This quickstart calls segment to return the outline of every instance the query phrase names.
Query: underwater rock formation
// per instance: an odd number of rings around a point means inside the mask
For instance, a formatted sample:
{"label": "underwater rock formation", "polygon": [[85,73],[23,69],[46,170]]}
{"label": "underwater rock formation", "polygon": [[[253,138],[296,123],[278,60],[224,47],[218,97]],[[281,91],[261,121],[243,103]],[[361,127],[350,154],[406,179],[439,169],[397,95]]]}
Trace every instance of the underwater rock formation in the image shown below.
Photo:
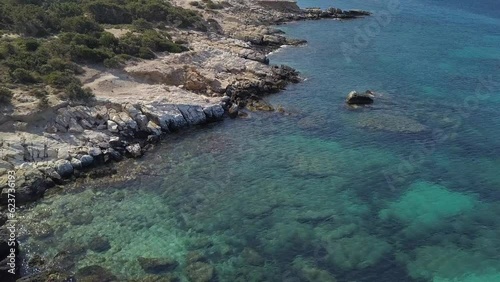
{"label": "underwater rock formation", "polygon": [[165,257],[163,258],[154,258],[138,257],[137,259],[140,265],[146,272],[151,273],[155,273],[166,272],[174,270],[179,264],[178,262],[173,259]]}
{"label": "underwater rock formation", "polygon": [[396,202],[390,203],[387,208],[380,211],[379,216],[382,220],[387,220],[396,219],[404,225],[404,233],[408,236],[419,236],[419,234],[430,232],[434,229],[439,227],[448,220],[453,217],[471,210],[475,207],[476,201],[474,197],[449,190],[445,187],[440,185],[423,181],[412,183],[409,188]]}
{"label": "underwater rock formation", "polygon": [[374,236],[363,234],[357,234],[353,236],[330,241],[327,247],[328,255],[328,259],[332,264],[345,270],[362,269],[374,265],[379,262],[379,260],[391,250],[391,246],[386,242]]}

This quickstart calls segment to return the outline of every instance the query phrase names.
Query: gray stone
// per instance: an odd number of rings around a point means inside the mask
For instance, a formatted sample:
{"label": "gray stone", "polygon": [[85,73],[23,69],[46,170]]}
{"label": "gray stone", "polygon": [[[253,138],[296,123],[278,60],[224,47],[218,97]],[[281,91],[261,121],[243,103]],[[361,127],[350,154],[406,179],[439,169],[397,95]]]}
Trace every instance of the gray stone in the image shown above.
{"label": "gray stone", "polygon": [[150,132],[155,135],[161,135],[161,127],[152,121],[149,121],[147,125],[147,131]]}
{"label": "gray stone", "polygon": [[99,130],[103,130],[107,129],[107,124],[101,124],[97,126],[96,129]]}
{"label": "gray stone", "polygon": [[237,105],[235,104],[233,104],[229,109],[228,111],[229,117],[234,118],[238,117],[239,109]]}
{"label": "gray stone", "polygon": [[58,181],[62,180],[62,176],[53,168],[46,168],[43,170],[45,174],[53,180],[56,181]]}
{"label": "gray stone", "polygon": [[121,147],[123,145],[121,139],[120,141],[120,137],[114,136],[115,137],[111,137],[108,143],[109,143],[109,144],[108,148],[110,146],[114,148],[119,147]]}
{"label": "gray stone", "polygon": [[137,158],[141,156],[142,156],[142,149],[140,145],[138,144],[134,144],[126,147],[127,152],[129,152],[132,157]]}
{"label": "gray stone", "polygon": [[118,133],[119,131],[119,125],[115,122],[111,120],[108,120],[107,123],[107,128],[110,132],[114,133]]}
{"label": "gray stone", "polygon": [[128,113],[128,115],[134,119],[139,115],[143,113],[142,112],[134,106],[131,104],[127,104],[124,106],[124,110]]}
{"label": "gray stone", "polygon": [[74,158],[72,158],[70,162],[74,169],[80,169],[82,168],[82,164],[81,160]]}
{"label": "gray stone", "polygon": [[147,131],[148,129],[148,120],[147,116],[142,114],[139,114],[135,116],[135,120],[138,126],[138,129],[142,131]]}
{"label": "gray stone", "polygon": [[102,154],[102,150],[100,148],[96,147],[93,147],[89,149],[88,154],[93,157],[96,157]]}
{"label": "gray stone", "polygon": [[206,116],[202,107],[201,106],[187,105],[178,105],[178,108],[184,117],[184,119],[189,123],[187,124],[194,125],[205,124],[206,122]]}
{"label": "gray stone", "polygon": [[55,168],[57,173],[62,177],[68,177],[72,175],[74,170],[73,167],[69,161],[65,160],[59,160],[55,162]]}
{"label": "gray stone", "polygon": [[121,154],[119,152],[112,148],[109,148],[104,152],[105,156],[109,156],[109,158],[115,161],[121,161],[123,158]]}
{"label": "gray stone", "polygon": [[125,124],[124,128],[127,128],[134,131],[138,129],[137,128],[138,126],[136,121],[131,118],[128,114],[124,112],[120,112],[119,115],[120,118],[124,123]]}
{"label": "gray stone", "polygon": [[152,103],[154,104],[144,105],[141,108],[142,112],[151,120],[157,124],[165,131],[177,130],[181,128],[186,127],[188,124],[183,115],[180,111],[175,105],[168,104]]}
{"label": "gray stone", "polygon": [[69,127],[68,131],[72,133],[81,133],[85,130],[84,129],[76,120],[77,119],[71,118],[70,120]]}
{"label": "gray stone", "polygon": [[126,123],[123,121],[118,113],[110,115],[110,120],[116,123],[117,125],[118,123],[119,129],[122,129],[126,127]]}
{"label": "gray stone", "polygon": [[92,165],[94,161],[94,158],[90,155],[83,155],[83,157],[82,155],[80,159],[82,166],[83,167],[88,167]]}
{"label": "gray stone", "polygon": [[82,119],[80,122],[83,128],[88,129],[92,129],[93,127],[93,125],[86,119]]}
{"label": "gray stone", "polygon": [[203,110],[206,116],[207,121],[209,122],[222,120],[224,115],[224,110],[222,106],[220,105],[210,105],[212,106],[205,107]]}

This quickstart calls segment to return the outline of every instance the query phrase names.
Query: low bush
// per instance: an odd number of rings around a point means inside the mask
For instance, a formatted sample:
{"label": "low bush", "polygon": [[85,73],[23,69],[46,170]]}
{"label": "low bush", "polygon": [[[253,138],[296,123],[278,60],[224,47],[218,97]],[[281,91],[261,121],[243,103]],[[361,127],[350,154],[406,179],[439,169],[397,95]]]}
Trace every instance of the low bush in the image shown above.
{"label": "low bush", "polygon": [[13,96],[13,94],[11,90],[3,87],[0,87],[0,104],[6,104],[10,103]]}

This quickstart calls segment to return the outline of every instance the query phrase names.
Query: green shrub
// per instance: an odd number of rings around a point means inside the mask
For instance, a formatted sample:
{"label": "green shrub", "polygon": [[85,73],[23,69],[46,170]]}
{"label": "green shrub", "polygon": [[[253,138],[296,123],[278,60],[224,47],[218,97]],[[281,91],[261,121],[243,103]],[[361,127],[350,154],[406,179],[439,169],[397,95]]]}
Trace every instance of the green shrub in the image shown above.
{"label": "green shrub", "polygon": [[135,30],[140,31],[150,30],[153,29],[153,24],[150,22],[141,18],[141,19],[134,20],[132,24]]}
{"label": "green shrub", "polygon": [[100,1],[96,1],[88,5],[87,8],[90,13],[97,22],[107,24],[127,24],[131,23],[133,18],[131,13],[123,7],[113,4]]}
{"label": "green shrub", "polygon": [[214,3],[213,1],[209,0],[210,1],[206,1],[206,7],[209,9],[223,9],[224,7],[223,5],[218,3]]}
{"label": "green shrub", "polygon": [[94,32],[99,32],[103,30],[101,26],[96,22],[95,21],[90,19],[83,16],[76,16],[78,17],[73,17],[65,19],[62,23],[62,30],[68,32],[73,32],[86,34]]}
{"label": "green shrub", "polygon": [[46,90],[42,89],[36,89],[32,91],[31,92],[30,94],[35,97],[39,99],[41,99],[48,96],[48,92]]}
{"label": "green shrub", "polygon": [[25,50],[25,51],[32,52],[36,51],[39,47],[40,46],[40,42],[38,40],[34,39],[26,39],[21,43],[25,46],[23,46]]}
{"label": "green shrub", "polygon": [[86,46],[78,45],[72,45],[70,52],[72,59],[79,62],[102,63],[106,59],[113,57],[112,51],[100,48],[98,49],[93,49]]}
{"label": "green shrub", "polygon": [[114,35],[108,32],[104,32],[100,34],[99,42],[100,46],[106,47],[109,48],[114,48],[118,45],[119,41]]}
{"label": "green shrub", "polygon": [[110,68],[120,68],[125,65],[124,64],[125,61],[119,57],[118,56],[114,56],[114,57],[104,60],[103,64],[104,64],[105,67]]}
{"label": "green shrub", "polygon": [[193,1],[189,2],[190,5],[196,7],[201,7],[201,4],[198,2],[196,1]]}
{"label": "green shrub", "polygon": [[78,79],[71,73],[69,72],[56,71],[51,73],[44,77],[44,80],[47,84],[60,89],[65,87],[70,84],[75,83],[79,83]]}
{"label": "green shrub", "polygon": [[39,105],[37,105],[39,109],[44,109],[48,107],[49,105],[48,95],[49,95],[47,91],[43,89],[34,89],[30,94],[39,99],[38,104]]}
{"label": "green shrub", "polygon": [[79,4],[78,3],[70,2],[64,2],[62,3],[54,3],[50,5],[49,12],[50,13],[52,17],[61,19],[62,18],[76,17],[77,16],[83,15],[83,11]]}
{"label": "green shrub", "polygon": [[95,96],[89,88],[83,89],[82,88],[80,84],[76,83],[72,83],[66,87],[65,91],[68,98],[72,101],[88,101],[92,100]]}
{"label": "green shrub", "polygon": [[6,88],[2,87],[0,87],[0,104],[5,104],[10,103],[11,99],[12,99],[13,95],[12,91]]}
{"label": "green shrub", "polygon": [[37,83],[38,81],[37,75],[25,69],[20,68],[15,70],[11,73],[11,76],[16,83],[30,84]]}

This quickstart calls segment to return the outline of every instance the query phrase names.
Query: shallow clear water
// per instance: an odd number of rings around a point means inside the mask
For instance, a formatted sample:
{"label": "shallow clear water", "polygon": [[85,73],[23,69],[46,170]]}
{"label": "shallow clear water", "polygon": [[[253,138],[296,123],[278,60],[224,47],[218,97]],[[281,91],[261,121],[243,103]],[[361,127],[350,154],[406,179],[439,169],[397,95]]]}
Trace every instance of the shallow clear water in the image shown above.
{"label": "shallow clear water", "polygon": [[[181,264],[172,273],[187,282],[187,258],[193,250],[202,253],[209,264],[214,266],[218,281],[392,281],[500,281],[500,145],[500,126],[498,108],[500,104],[500,13],[498,5],[491,1],[402,1],[399,9],[388,9],[388,1],[298,1],[302,6],[357,8],[390,13],[390,18],[377,27],[376,16],[352,21],[316,21],[295,23],[279,26],[292,37],[308,39],[309,45],[283,49],[271,55],[271,62],[288,64],[300,70],[306,81],[268,99],[273,105],[282,105],[288,113],[252,113],[250,119],[234,120],[173,136],[145,158],[126,166],[143,167],[143,174],[129,181],[107,184],[83,184],[65,194],[48,197],[32,208],[23,212],[26,236],[22,237],[23,248],[30,254],[42,253],[51,256],[68,249],[76,268],[97,264],[107,268],[122,280],[145,277],[136,257],[171,257]],[[349,90],[375,90],[377,102],[370,108],[350,109],[343,104]],[[92,246],[98,236],[109,239],[110,247],[95,251]]]}

